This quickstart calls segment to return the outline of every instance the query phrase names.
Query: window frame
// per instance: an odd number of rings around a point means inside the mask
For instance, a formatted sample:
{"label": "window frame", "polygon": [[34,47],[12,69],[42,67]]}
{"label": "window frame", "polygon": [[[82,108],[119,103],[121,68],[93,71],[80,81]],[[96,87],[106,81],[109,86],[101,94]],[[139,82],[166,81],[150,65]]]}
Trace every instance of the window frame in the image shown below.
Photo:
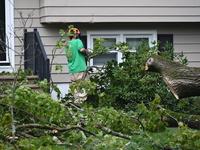
{"label": "window frame", "polygon": [[[88,46],[93,48],[88,48],[89,50],[93,49],[94,43],[93,42],[95,38],[116,38],[116,43],[120,41],[120,37],[115,35],[110,35],[112,36],[109,35],[104,34],[100,35],[94,35],[96,36],[91,35],[88,41],[89,45]],[[116,56],[117,58],[116,59],[118,62],[121,61],[121,56],[120,52],[113,50],[111,50],[110,53],[117,53]],[[91,59],[90,64],[92,67],[94,64],[94,63],[93,59]],[[96,65],[97,67],[101,67],[101,65]]]}
{"label": "window frame", "polygon": [[[15,54],[14,56],[14,5],[13,7],[14,0],[5,0],[5,27],[6,39],[5,44],[6,42],[6,61],[1,61],[0,63],[0,72],[4,71],[9,72],[13,72],[15,59],[14,58]],[[9,64],[7,65],[1,65],[2,64]]]}
{"label": "window frame", "polygon": [[[152,46],[153,46],[151,42],[153,41],[157,41],[157,31],[155,30],[88,30],[87,33],[87,48],[90,50],[94,49],[93,48],[93,39],[96,38],[103,38],[112,37],[116,37],[116,43],[120,41],[122,42],[126,42],[126,38],[133,38],[131,37],[140,38],[148,38],[149,40],[149,45]],[[122,53],[118,52],[117,53],[117,59],[118,63],[122,62]],[[90,65],[93,66],[93,59],[90,60]],[[137,50],[132,50],[130,51],[134,52]],[[112,50],[111,53],[116,51]],[[101,66],[96,66],[99,67],[103,67]]]}

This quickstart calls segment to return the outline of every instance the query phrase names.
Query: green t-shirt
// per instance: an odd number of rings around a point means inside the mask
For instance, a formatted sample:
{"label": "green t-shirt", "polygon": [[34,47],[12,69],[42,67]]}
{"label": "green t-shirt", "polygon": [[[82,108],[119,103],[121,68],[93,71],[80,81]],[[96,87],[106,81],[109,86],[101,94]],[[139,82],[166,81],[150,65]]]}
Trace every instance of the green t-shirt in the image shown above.
{"label": "green t-shirt", "polygon": [[66,56],[68,60],[69,73],[75,73],[79,72],[84,71],[87,69],[86,62],[85,58],[83,53],[80,52],[80,49],[84,48],[82,41],[79,39],[73,39],[75,40],[71,40],[68,44],[68,48],[66,48]]}

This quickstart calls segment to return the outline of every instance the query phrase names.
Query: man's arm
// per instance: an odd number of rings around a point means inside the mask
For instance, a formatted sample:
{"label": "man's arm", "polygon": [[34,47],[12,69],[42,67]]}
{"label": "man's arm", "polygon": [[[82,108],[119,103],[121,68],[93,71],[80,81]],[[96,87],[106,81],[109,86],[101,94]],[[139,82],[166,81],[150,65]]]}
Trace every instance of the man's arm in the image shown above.
{"label": "man's arm", "polygon": [[87,55],[88,51],[88,50],[84,48],[80,49],[81,54],[82,53],[86,53]]}

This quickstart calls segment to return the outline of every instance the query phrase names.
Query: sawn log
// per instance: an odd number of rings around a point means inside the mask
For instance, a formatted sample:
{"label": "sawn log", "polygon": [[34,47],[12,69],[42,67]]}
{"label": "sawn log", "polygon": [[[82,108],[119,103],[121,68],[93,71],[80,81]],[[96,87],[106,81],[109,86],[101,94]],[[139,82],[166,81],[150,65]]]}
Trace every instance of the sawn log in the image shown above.
{"label": "sawn log", "polygon": [[165,59],[164,57],[156,55],[152,55],[152,56],[148,58],[146,62],[146,66],[145,70],[159,73],[162,75],[163,79],[174,95],[177,99],[178,99],[195,96],[200,96],[200,68],[194,67],[189,67],[187,66],[171,60]]}

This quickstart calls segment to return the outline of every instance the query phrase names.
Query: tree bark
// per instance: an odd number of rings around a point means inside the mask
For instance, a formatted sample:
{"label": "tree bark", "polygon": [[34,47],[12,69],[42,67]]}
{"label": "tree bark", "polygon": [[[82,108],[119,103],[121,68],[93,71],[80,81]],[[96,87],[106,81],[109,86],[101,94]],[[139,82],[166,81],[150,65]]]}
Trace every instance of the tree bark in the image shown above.
{"label": "tree bark", "polygon": [[180,63],[169,60],[157,55],[153,55],[147,59],[146,66],[145,70],[159,73],[162,75],[163,79],[174,95],[177,99],[178,99],[195,96],[200,96],[200,68],[194,67],[189,67],[185,65],[180,64]]}
{"label": "tree bark", "polygon": [[162,119],[169,124],[169,127],[178,127],[178,122],[182,122],[188,126],[189,127],[194,129],[198,129],[199,131],[200,127],[200,115],[195,115],[187,114],[179,113],[168,110],[164,110],[165,114]]}
{"label": "tree bark", "polygon": [[107,133],[108,134],[109,134],[119,137],[129,140],[131,139],[131,136],[126,135],[118,132],[113,131],[110,129],[99,124],[98,125],[97,123],[96,128],[98,128]]}

